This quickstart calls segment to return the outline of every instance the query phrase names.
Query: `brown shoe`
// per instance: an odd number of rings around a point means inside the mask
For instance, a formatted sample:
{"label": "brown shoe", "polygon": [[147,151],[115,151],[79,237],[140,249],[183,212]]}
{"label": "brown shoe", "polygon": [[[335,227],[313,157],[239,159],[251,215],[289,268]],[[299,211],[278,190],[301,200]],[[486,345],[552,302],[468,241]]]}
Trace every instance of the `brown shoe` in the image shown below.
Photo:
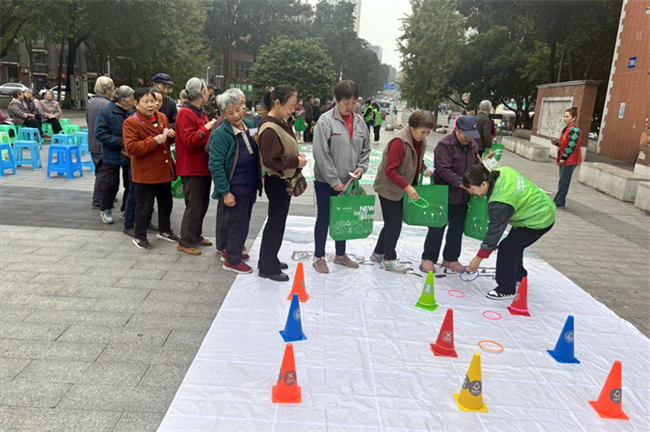
{"label": "brown shoe", "polygon": [[177,245],[177,250],[191,255],[199,255],[201,254],[201,250],[197,248],[194,247],[190,248],[183,246],[180,244]]}
{"label": "brown shoe", "polygon": [[329,272],[329,268],[328,268],[326,260],[323,258],[316,258],[316,259],[313,263],[313,267],[315,268],[317,272],[324,274],[328,274]]}
{"label": "brown shoe", "polygon": [[211,241],[205,238],[202,238],[198,244],[200,246],[211,246],[214,244]]}
{"label": "brown shoe", "polygon": [[359,264],[351,259],[349,257],[346,253],[342,256],[336,256],[334,260],[334,264],[342,265],[349,268],[355,269],[359,268]]}
{"label": "brown shoe", "polygon": [[431,271],[435,273],[435,266],[433,261],[429,260],[423,260],[420,266],[420,270],[425,273],[427,273]]}

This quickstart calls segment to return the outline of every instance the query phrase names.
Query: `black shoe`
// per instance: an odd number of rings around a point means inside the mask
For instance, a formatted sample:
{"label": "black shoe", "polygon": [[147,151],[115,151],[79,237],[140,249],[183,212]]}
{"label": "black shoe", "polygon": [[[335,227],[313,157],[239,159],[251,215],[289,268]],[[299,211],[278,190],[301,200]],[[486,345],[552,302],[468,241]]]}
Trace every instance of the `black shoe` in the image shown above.
{"label": "black shoe", "polygon": [[508,294],[501,293],[495,290],[492,290],[486,294],[486,297],[490,299],[497,300],[509,300],[514,298],[516,293]]}
{"label": "black shoe", "polygon": [[133,242],[138,248],[143,250],[147,250],[151,249],[151,246],[147,239],[142,240],[135,238],[134,237]]}
{"label": "black shoe", "polygon": [[123,233],[131,237],[135,237],[134,229],[133,228],[131,229],[123,229]]}
{"label": "black shoe", "polygon": [[155,236],[159,239],[177,243],[180,241],[180,237],[170,231],[171,232],[159,233]]}
{"label": "black shoe", "polygon": [[264,278],[279,282],[286,282],[290,280],[290,277],[286,274],[282,272],[278,274],[272,275],[268,275],[261,272],[259,274],[260,278]]}
{"label": "black shoe", "polygon": [[101,209],[101,204],[94,204],[93,202],[92,207],[92,209]]}
{"label": "black shoe", "polygon": [[280,263],[280,269],[283,270],[287,270],[289,267],[287,263],[281,262]]}
{"label": "black shoe", "polygon": [[147,229],[150,231],[155,232],[159,231],[159,229],[155,224],[151,223],[150,223]]}

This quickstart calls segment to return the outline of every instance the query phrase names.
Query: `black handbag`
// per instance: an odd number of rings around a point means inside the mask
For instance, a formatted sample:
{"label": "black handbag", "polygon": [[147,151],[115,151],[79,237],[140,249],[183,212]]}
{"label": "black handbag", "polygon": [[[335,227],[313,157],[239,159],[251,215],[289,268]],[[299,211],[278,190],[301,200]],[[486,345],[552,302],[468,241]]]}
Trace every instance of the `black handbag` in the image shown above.
{"label": "black handbag", "polygon": [[293,177],[289,178],[284,178],[286,191],[289,196],[297,197],[303,194],[307,187],[307,182],[302,173],[300,168],[296,170],[296,171]]}

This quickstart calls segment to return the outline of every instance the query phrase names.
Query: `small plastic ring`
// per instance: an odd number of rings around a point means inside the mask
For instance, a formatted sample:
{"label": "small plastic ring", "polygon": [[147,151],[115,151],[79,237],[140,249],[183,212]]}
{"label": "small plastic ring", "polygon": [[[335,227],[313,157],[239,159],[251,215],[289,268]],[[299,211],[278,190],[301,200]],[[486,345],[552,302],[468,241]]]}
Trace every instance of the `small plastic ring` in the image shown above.
{"label": "small plastic ring", "polygon": [[[484,311],[482,314],[485,319],[496,321],[502,319],[502,315],[497,312],[493,311]],[[485,314],[493,314],[498,317],[490,317]]]}
{"label": "small plastic ring", "polygon": [[[416,206],[420,208],[425,209],[429,207],[430,206],[429,202],[425,198],[421,197],[417,200],[411,200],[411,203]],[[424,203],[424,205],[419,204],[418,201],[423,201]]]}
{"label": "small plastic ring", "polygon": [[[462,281],[467,282],[471,282],[475,280],[479,277],[479,273],[478,269],[475,273],[468,273],[466,269],[464,267],[459,274],[459,277]],[[471,276],[474,275],[474,277],[470,279],[469,278],[465,278],[464,279],[463,274],[467,274]]]}
{"label": "small plastic ring", "polygon": [[[450,289],[449,291],[448,289],[448,294],[453,297],[458,298],[463,298],[467,295],[462,291],[454,289]],[[459,294],[461,295],[456,295]]]}
{"label": "small plastic ring", "polygon": [[[478,342],[478,346],[483,350],[489,352],[496,353],[500,353],[504,351],[504,349],[503,345],[498,342],[491,340],[482,340]],[[494,349],[483,346],[484,343],[489,343],[497,345],[501,349]]]}

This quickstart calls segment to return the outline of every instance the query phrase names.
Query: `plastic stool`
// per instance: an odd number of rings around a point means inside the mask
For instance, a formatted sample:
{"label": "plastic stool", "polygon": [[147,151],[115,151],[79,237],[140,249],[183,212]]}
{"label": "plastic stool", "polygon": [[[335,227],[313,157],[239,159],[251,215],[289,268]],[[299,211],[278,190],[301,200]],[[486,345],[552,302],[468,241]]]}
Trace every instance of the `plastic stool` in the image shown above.
{"label": "plastic stool", "polygon": [[[56,144],[52,143],[49,147],[47,173],[47,178],[50,178],[52,172],[59,174],[66,173],[68,181],[74,179],[74,173],[78,170],[80,177],[83,176],[83,172],[81,162],[81,157],[79,149],[76,145],[60,144]],[[56,161],[53,161],[53,158],[56,154]],[[73,155],[76,156],[76,160],[73,160]]]}
{"label": "plastic stool", "polygon": [[66,126],[71,125],[71,121],[68,119],[64,118],[60,118],[59,121],[62,128],[63,130],[65,127]]}
{"label": "plastic stool", "polygon": [[58,134],[56,134],[52,136],[52,144],[59,144],[76,146],[76,143],[74,135]]}
{"label": "plastic stool", "polygon": [[75,138],[77,146],[78,146],[82,155],[91,156],[89,161],[81,161],[82,166],[90,168],[91,173],[95,173],[95,165],[91,155],[90,154],[88,144],[88,135],[82,131],[72,134]]}
{"label": "plastic stool", "polygon": [[[11,145],[1,141],[0,146],[0,152],[3,156],[0,160],[0,178],[5,176],[4,172],[7,168],[12,170],[12,174],[16,175],[16,165],[14,156],[11,147]],[[8,154],[8,160],[4,160],[4,154]]]}
{"label": "plastic stool", "polygon": [[18,130],[18,140],[25,141],[33,141],[37,142],[42,150],[42,141],[40,131],[36,128],[23,127]]}
{"label": "plastic stool", "polygon": [[[15,125],[0,125],[0,132],[4,132],[8,134],[10,138],[11,143],[13,143],[17,140],[18,134],[17,130],[18,130],[17,126]],[[10,132],[13,130],[13,137]]]}
{"label": "plastic stool", "polygon": [[80,129],[79,126],[75,125],[66,125],[64,128],[64,132],[66,135],[75,133],[79,132]]}
{"label": "plastic stool", "polygon": [[[41,159],[40,152],[41,145],[35,141],[18,140],[13,144],[14,150],[14,158],[16,166],[20,167],[24,164],[30,164],[33,170],[38,170],[38,168],[42,167],[42,163]],[[23,158],[23,150],[26,149],[30,151],[30,158]]]}
{"label": "plastic stool", "polygon": [[53,128],[51,123],[47,122],[43,122],[42,125],[42,133],[45,134],[50,135],[50,136],[54,134]]}
{"label": "plastic stool", "polygon": [[11,141],[8,133],[6,132],[0,132],[0,143],[5,143],[9,145],[9,150],[8,152],[4,146],[2,152],[0,152],[0,157],[4,160],[9,160],[9,156],[8,153],[10,153],[13,157],[13,154],[11,150]]}

